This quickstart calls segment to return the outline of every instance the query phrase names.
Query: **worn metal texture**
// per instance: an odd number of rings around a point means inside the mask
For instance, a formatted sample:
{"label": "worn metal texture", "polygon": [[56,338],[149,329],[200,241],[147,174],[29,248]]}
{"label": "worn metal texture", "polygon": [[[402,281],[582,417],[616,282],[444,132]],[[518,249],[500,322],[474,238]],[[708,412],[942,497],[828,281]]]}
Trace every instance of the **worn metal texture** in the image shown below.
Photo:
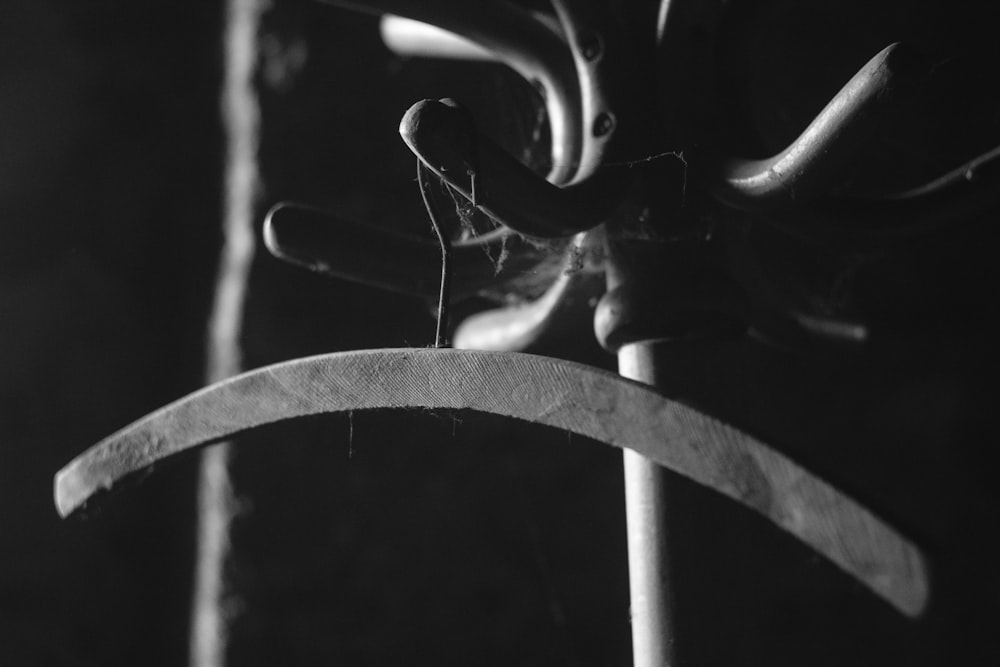
{"label": "worn metal texture", "polygon": [[862,506],[755,438],[616,375],[574,363],[522,354],[408,348],[338,353],[288,362],[253,371],[197,392],[121,430],[82,454],[55,476],[55,503],[63,517],[73,512],[97,492],[111,488],[117,481],[171,455],[267,424],[309,415],[381,408],[435,408],[464,409],[502,415],[560,429],[637,452],[682,475],[719,492],[757,512],[818,551],[907,616],[919,616],[929,601],[928,567],[916,546]]}
{"label": "worn metal texture", "polygon": [[754,160],[731,158],[723,159],[715,174],[708,178],[709,187],[718,198],[739,208],[752,209],[778,205],[823,194],[830,189],[831,181],[870,136],[889,115],[888,110],[900,106],[895,103],[901,92],[910,89],[926,68],[912,45],[896,43],[886,47],[868,61],[841,89],[798,137],[782,151],[770,158]]}

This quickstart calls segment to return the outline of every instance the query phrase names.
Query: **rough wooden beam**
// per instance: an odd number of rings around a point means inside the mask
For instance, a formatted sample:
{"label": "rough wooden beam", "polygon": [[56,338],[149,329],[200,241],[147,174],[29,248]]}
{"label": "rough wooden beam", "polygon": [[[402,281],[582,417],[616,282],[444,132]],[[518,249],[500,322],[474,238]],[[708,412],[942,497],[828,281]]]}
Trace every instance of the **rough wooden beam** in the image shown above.
{"label": "rough wooden beam", "polygon": [[865,508],[781,454],[748,435],[643,386],[610,373],[571,362],[518,353],[419,348],[344,352],[286,362],[249,372],[194,393],[124,428],[83,453],[55,476],[55,503],[63,517],[73,512],[100,490],[109,489],[120,479],[181,451],[215,442],[262,425],[310,415],[382,408],[425,408],[466,409],[515,418],[572,432],[613,446],[631,449],[671,470],[719,492],[752,509],[815,549],[907,616],[917,616],[926,608],[929,592],[927,566],[917,547]]}
{"label": "rough wooden beam", "polygon": [[[260,191],[257,158],[260,115],[254,84],[258,58],[258,34],[262,15],[267,5],[266,0],[227,0],[224,39],[224,77],[220,100],[226,149],[223,230],[223,243],[219,258],[213,303],[207,326],[206,377],[208,382],[218,382],[243,370],[241,336],[250,272],[256,245],[254,227],[256,203]],[[226,578],[227,564],[231,558],[230,533],[238,502],[233,492],[229,446],[225,445],[205,451],[199,469],[196,567],[191,606],[190,667],[224,667],[233,615],[235,592]]]}

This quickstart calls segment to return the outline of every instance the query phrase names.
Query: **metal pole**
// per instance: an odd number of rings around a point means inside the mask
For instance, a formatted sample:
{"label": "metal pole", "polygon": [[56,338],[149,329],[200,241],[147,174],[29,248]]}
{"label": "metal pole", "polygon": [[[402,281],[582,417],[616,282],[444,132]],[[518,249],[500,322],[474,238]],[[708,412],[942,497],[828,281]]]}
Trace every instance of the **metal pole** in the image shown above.
{"label": "metal pole", "polygon": [[[667,518],[665,471],[658,465],[630,450],[623,452],[628,550],[633,657],[635,667],[661,667],[675,665],[672,600],[670,595]],[[625,344],[618,350],[619,372],[624,377],[652,385],[656,385],[655,344],[647,342]]]}

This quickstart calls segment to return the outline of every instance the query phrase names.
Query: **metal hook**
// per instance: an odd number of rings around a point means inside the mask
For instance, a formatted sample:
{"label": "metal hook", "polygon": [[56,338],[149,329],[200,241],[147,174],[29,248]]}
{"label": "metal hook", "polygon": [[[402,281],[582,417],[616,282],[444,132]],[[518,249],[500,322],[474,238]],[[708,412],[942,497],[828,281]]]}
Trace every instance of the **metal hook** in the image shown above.
{"label": "metal hook", "polygon": [[413,105],[403,116],[399,130],[404,141],[414,154],[434,173],[468,200],[472,202],[472,181],[469,165],[477,163],[477,177],[484,184],[477,189],[477,208],[498,222],[527,236],[542,238],[565,237],[601,224],[618,203],[608,192],[582,184],[559,187],[548,182],[515,159],[488,137],[477,130],[471,140],[467,133],[467,118],[466,113],[442,101],[424,100]]}
{"label": "metal hook", "polygon": [[1000,146],[967,162],[926,184],[908,190],[871,199],[826,198],[816,200],[793,210],[770,210],[760,213],[765,219],[791,235],[821,243],[848,245],[857,249],[874,249],[896,246],[905,241],[926,235],[954,231],[956,225],[965,220],[965,224],[978,223],[983,213],[995,209],[1000,202]]}
{"label": "metal hook", "polygon": [[753,210],[792,204],[796,202],[828,194],[832,179],[885,118],[899,94],[912,86],[927,71],[923,61],[912,46],[895,42],[881,51],[866,63],[831,100],[802,133],[783,151],[767,159],[752,160],[736,158],[723,158],[705,174],[709,190],[721,200],[740,209]]}
{"label": "metal hook", "polygon": [[[623,198],[639,170],[632,169],[633,162],[642,162],[650,149],[651,115],[638,102],[638,91],[643,82],[635,80],[627,45],[615,29],[613,17],[587,2],[585,7],[557,0],[553,3],[572,55],[582,111],[574,135],[580,137],[580,159],[573,182],[559,189],[545,182],[480,133],[473,144],[479,147],[483,177],[490,183],[488,200],[483,196],[481,208],[499,222],[523,234],[545,238],[565,236],[603,224]],[[470,200],[471,184],[459,167],[470,160],[461,147],[466,143],[451,130],[459,118],[428,99],[411,107],[401,121],[400,132],[408,146],[426,165]],[[643,153],[637,152],[641,136]]]}
{"label": "metal hook", "polygon": [[[413,106],[400,123],[401,136],[414,153],[437,174],[494,219],[524,235],[545,238],[561,237],[597,227],[611,217],[638,173],[629,159],[640,162],[649,155],[636,153],[641,138],[643,151],[651,150],[651,116],[637,103],[640,82],[635,80],[629,52],[615,25],[614,17],[598,9],[597,3],[571,5],[558,1],[553,3],[576,68],[582,107],[579,134],[582,138],[581,157],[573,183],[560,188],[552,187],[499,148],[495,143],[478,132],[470,143],[455,129],[463,126],[458,115],[428,99]],[[578,293],[589,292],[588,281],[576,275],[560,277],[538,301],[479,314],[466,320],[456,333],[457,345],[482,349],[522,349],[538,340],[570,303],[579,302]],[[472,193],[474,182],[465,179],[468,146],[476,146],[479,152],[479,173],[488,186]]]}
{"label": "metal hook", "polygon": [[580,95],[572,58],[561,35],[552,29],[551,25],[515,4],[501,0],[482,0],[474,3],[463,0],[439,0],[409,3],[405,0],[322,0],[326,3],[367,13],[398,15],[439,27],[481,46],[532,84],[541,86],[549,120],[553,166],[547,178],[554,183],[564,183],[570,181],[579,163],[582,144],[580,110]]}
{"label": "metal hook", "polygon": [[541,345],[565,332],[588,326],[593,314],[593,305],[604,291],[604,278],[600,264],[589,258],[602,241],[599,234],[589,232],[576,235],[565,252],[561,271],[545,292],[538,298],[511,306],[479,312],[464,319],[454,333],[454,347],[461,349],[505,351],[522,351]]}
{"label": "metal hook", "polygon": [[[326,275],[395,292],[431,299],[439,295],[440,248],[438,244],[425,239],[351,222],[319,209],[290,203],[279,203],[269,211],[264,221],[263,238],[268,251],[280,259]],[[475,241],[453,241],[451,245],[452,299],[459,300],[486,292],[493,293],[508,283],[516,282],[531,274],[547,255],[531,244],[508,232],[501,232],[485,244]],[[505,243],[509,255],[498,272],[487,253],[491,245]]]}

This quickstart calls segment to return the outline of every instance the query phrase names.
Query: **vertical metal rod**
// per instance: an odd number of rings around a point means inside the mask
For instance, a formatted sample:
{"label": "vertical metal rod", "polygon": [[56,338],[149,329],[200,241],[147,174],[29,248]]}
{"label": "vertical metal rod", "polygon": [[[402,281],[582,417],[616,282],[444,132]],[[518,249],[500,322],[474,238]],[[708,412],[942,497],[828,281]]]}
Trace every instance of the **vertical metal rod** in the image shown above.
{"label": "vertical metal rod", "polygon": [[[674,651],[673,614],[669,573],[669,566],[666,494],[664,469],[629,449],[623,453],[630,590],[630,602],[634,667],[655,667],[676,666]],[[622,346],[618,352],[619,372],[624,377],[652,385],[656,385],[655,343],[639,342]]]}

